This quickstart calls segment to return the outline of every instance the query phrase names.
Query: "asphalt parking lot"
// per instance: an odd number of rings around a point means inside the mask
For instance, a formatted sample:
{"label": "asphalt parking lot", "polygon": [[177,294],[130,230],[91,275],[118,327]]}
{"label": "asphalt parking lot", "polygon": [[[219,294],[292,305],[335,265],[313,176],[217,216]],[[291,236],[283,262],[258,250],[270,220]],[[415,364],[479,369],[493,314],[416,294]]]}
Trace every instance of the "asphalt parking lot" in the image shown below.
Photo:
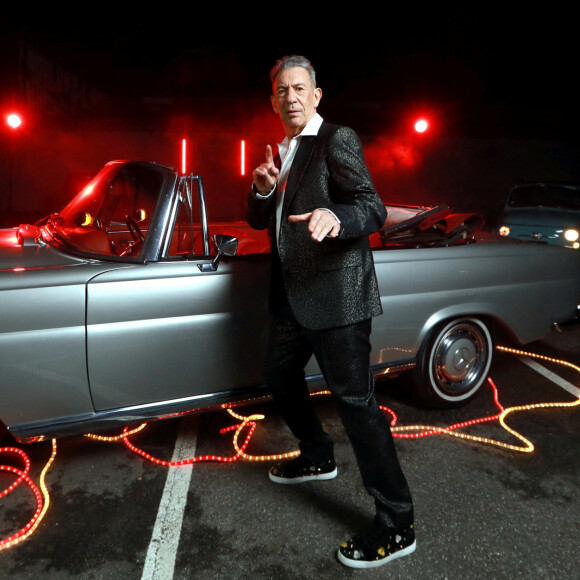
{"label": "asphalt parking lot", "polygon": [[[379,382],[378,401],[397,415],[394,428],[400,459],[415,497],[418,550],[411,556],[374,570],[356,571],[342,567],[335,558],[337,547],[372,516],[372,504],[361,486],[353,455],[328,396],[317,396],[317,406],[335,440],[339,474],[336,480],[281,487],[268,481],[266,456],[295,450],[294,441],[266,399],[234,409],[237,417],[222,409],[152,424],[127,438],[133,449],[122,440],[103,441],[82,437],[57,440],[55,456],[45,475],[48,500],[38,500],[25,483],[0,500],[0,542],[20,532],[41,508],[47,506],[38,527],[21,542],[0,551],[0,577],[15,579],[247,579],[376,578],[461,579],[482,578],[577,579],[580,566],[577,544],[580,533],[580,431],[578,427],[579,369],[539,358],[521,357],[497,350],[490,376],[499,393],[497,403],[490,384],[476,400],[461,408],[444,411],[418,408],[408,397],[401,379]],[[526,351],[580,365],[580,326],[527,347]],[[50,441],[21,447],[31,461],[30,477],[37,486],[53,450]],[[243,456],[236,458],[233,436],[244,416],[256,424]],[[172,469],[158,462],[195,457],[203,459]],[[0,471],[0,491],[10,487],[17,476],[5,470]],[[0,464],[22,467],[21,458],[0,454]],[[444,427],[479,421],[450,431],[432,433],[431,426]],[[239,445],[243,445],[253,425],[247,422],[239,434]],[[505,428],[497,417],[503,408]]]}

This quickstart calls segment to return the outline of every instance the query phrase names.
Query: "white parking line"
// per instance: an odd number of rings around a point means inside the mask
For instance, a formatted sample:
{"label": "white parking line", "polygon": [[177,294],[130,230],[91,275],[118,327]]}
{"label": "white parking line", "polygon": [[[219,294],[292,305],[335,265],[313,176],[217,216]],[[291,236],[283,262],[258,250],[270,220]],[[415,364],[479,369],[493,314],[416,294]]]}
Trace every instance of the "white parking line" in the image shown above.
{"label": "white parking line", "polygon": [[[142,576],[142,580],[169,580],[173,578],[176,558],[182,526],[183,517],[189,488],[193,465],[169,468],[157,516],[144,565]],[[172,461],[178,461],[193,457],[196,451],[198,418],[192,417],[182,421],[179,433],[175,445]]]}
{"label": "white parking line", "polygon": [[534,360],[524,357],[520,357],[520,360],[534,370],[565,390],[580,399],[580,389],[571,383],[562,378],[558,375],[545,368]]}
{"label": "white parking line", "polygon": [[[145,561],[141,580],[169,580],[173,578],[176,558],[182,526],[183,519],[193,466],[188,466],[169,468],[168,473],[157,516]],[[183,421],[176,441],[172,461],[177,461],[193,457],[196,451],[198,422],[195,416]],[[518,357],[522,362],[557,385],[580,399],[580,389],[574,385],[542,366],[534,360],[524,357]]]}

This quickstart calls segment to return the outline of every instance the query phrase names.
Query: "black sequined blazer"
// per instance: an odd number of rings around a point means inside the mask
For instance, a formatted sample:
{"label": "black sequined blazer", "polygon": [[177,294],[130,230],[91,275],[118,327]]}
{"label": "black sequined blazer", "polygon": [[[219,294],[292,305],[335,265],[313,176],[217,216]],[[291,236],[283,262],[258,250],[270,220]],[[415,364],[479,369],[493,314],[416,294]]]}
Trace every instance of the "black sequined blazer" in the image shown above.
{"label": "black sequined blazer", "polygon": [[[284,291],[295,318],[303,327],[318,330],[337,327],[362,321],[382,313],[380,298],[368,236],[377,231],[385,224],[386,214],[384,205],[374,188],[370,174],[364,161],[362,146],[356,133],[349,128],[323,123],[317,136],[303,136],[291,168],[285,193],[278,246],[276,246],[275,225],[276,194],[265,199],[249,193],[247,219],[253,229],[270,229],[273,261],[270,295],[271,304]],[[312,240],[307,223],[292,224],[287,221],[288,215],[310,212],[318,208],[329,208],[342,223],[338,238],[327,238],[320,243]]]}

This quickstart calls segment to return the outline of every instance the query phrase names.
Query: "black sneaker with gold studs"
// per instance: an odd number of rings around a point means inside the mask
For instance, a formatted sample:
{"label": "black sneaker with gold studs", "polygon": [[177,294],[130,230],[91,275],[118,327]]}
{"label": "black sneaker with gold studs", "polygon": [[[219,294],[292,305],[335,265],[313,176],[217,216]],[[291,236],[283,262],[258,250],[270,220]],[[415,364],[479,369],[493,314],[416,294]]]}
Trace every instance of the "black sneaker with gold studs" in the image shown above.
{"label": "black sneaker with gold studs", "polygon": [[273,467],[269,470],[269,479],[275,483],[286,484],[295,484],[313,480],[329,480],[337,477],[337,470],[335,462],[332,460],[319,464],[315,463],[311,460],[301,455],[297,457],[283,462]]}
{"label": "black sneaker with gold studs", "polygon": [[346,566],[354,568],[371,568],[383,565],[397,558],[411,554],[417,548],[413,524],[404,530],[394,530],[375,520],[352,539],[342,544],[337,555],[340,562]]}

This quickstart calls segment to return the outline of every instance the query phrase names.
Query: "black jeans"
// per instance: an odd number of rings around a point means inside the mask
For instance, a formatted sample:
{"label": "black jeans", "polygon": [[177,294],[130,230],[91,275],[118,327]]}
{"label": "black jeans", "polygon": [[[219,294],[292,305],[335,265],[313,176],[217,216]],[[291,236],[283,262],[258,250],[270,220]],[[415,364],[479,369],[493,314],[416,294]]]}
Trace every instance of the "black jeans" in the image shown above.
{"label": "black jeans", "polygon": [[370,342],[371,320],[352,325],[320,331],[311,331],[303,328],[290,316],[273,316],[266,366],[266,376],[278,409],[298,440],[301,453],[319,463],[333,458],[333,445],[330,436],[325,432],[315,411],[305,379],[304,368],[313,353],[314,354],[336,403],[341,420],[352,445],[366,490],[374,498],[378,518],[390,528],[404,528],[413,523],[413,505],[410,491],[399,463],[388,420],[378,406],[374,393],[374,378],[369,368],[371,347]]}

